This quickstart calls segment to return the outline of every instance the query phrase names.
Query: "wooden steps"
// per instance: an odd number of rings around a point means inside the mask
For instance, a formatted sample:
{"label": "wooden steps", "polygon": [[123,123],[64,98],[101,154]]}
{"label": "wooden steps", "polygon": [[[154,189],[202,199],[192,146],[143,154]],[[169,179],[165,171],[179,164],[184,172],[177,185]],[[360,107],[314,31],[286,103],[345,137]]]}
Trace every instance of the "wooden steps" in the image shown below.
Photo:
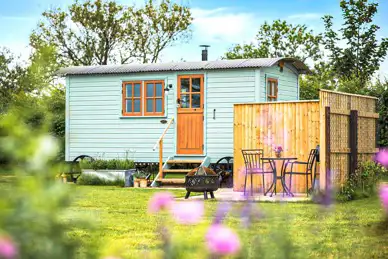
{"label": "wooden steps", "polygon": [[200,160],[170,160],[166,162],[169,164],[200,164],[203,162]]}
{"label": "wooden steps", "polygon": [[165,184],[183,184],[185,183],[185,179],[183,178],[164,178],[162,179],[158,179],[158,182]]}
{"label": "wooden steps", "polygon": [[191,171],[191,170],[200,165],[203,163],[203,160],[197,158],[179,159],[173,158],[169,160],[168,160],[165,165],[163,170],[162,171],[162,177],[158,178],[156,181],[163,185],[178,185],[182,186],[185,182],[185,175]]}
{"label": "wooden steps", "polygon": [[182,173],[186,174],[190,172],[193,169],[165,169],[164,168],[163,173]]}

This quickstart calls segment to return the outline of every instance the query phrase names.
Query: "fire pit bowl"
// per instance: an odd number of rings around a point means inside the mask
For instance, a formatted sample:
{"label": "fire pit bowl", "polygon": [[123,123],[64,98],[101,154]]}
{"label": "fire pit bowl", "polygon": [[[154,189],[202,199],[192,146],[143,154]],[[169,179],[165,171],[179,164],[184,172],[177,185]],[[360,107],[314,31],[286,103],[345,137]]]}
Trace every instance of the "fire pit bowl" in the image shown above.
{"label": "fire pit bowl", "polygon": [[219,176],[212,170],[208,168],[204,167],[199,167],[194,169],[186,175],[185,180],[185,185],[187,193],[186,194],[185,199],[189,198],[191,192],[204,192],[204,199],[208,199],[207,193],[210,193],[211,198],[215,198],[213,192],[219,188],[220,183]]}

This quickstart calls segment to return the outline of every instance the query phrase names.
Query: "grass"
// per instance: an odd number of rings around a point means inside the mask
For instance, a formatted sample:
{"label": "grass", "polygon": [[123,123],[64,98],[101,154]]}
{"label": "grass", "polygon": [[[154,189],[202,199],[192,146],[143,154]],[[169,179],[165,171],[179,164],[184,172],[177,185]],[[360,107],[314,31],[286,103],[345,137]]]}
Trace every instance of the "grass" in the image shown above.
{"label": "grass", "polygon": [[[336,204],[332,213],[325,213],[321,211],[319,206],[311,203],[263,203],[259,204],[261,209],[267,216],[253,225],[248,232],[249,233],[241,236],[247,244],[254,233],[261,235],[260,245],[263,254],[267,253],[265,258],[280,258],[276,256],[277,243],[285,242],[283,237],[289,238],[292,242],[294,251],[293,258],[321,257],[326,258],[357,258],[388,257],[388,246],[386,242],[388,235],[388,231],[381,229],[382,213],[379,202],[376,198],[372,198],[341,204]],[[140,258],[144,251],[157,249],[158,240],[155,231],[157,217],[146,214],[148,199],[158,190],[144,189],[128,189],[112,187],[72,186],[80,192],[70,210],[69,218],[86,215],[92,218],[99,227],[92,234],[78,230],[74,231],[73,235],[82,235],[88,239],[95,240],[102,239],[105,244],[119,244],[123,247],[124,255],[129,258]],[[186,252],[186,257],[203,258],[203,254],[195,249],[203,247],[203,237],[217,206],[217,202],[207,201],[206,206],[207,213],[204,222],[195,227],[180,226],[170,222],[166,215],[161,220],[169,224],[176,240],[180,241]],[[237,216],[227,218],[226,224],[236,229],[241,229]],[[184,197],[184,191],[172,191],[178,197]],[[279,231],[286,229],[288,234]],[[237,208],[242,204],[236,203]],[[284,236],[279,239],[275,237]]]}
{"label": "grass", "polygon": [[[242,229],[238,215],[233,213],[227,217],[226,224],[236,230],[245,244],[258,250],[252,258],[286,258],[282,253],[286,249],[292,249],[292,258],[388,258],[388,228],[381,223],[383,213],[377,197],[335,205],[331,213],[322,211],[318,205],[310,203],[259,203],[259,207],[265,215],[261,220],[251,226],[247,232]],[[185,252],[178,258],[205,258],[203,237],[207,228],[210,224],[218,203],[210,200],[206,202],[206,215],[202,223],[196,226],[184,226],[175,224],[167,215],[163,214],[158,216],[148,215],[146,211],[149,199],[158,189],[123,188],[110,186],[78,186],[70,183],[68,186],[75,195],[73,202],[65,215],[65,220],[87,219],[96,227],[92,230],[85,228],[78,228],[69,233],[72,237],[82,237],[85,243],[97,243],[102,254],[110,254],[121,253],[122,258],[150,258],[144,253],[149,252],[158,252],[159,236],[155,233],[157,222],[164,222],[170,227],[174,239]],[[0,178],[0,188],[8,186],[13,178],[5,176]],[[170,190],[178,197],[184,197],[185,190]],[[259,239],[252,241],[254,234],[259,234]],[[242,203],[234,203],[234,207],[240,207]]]}

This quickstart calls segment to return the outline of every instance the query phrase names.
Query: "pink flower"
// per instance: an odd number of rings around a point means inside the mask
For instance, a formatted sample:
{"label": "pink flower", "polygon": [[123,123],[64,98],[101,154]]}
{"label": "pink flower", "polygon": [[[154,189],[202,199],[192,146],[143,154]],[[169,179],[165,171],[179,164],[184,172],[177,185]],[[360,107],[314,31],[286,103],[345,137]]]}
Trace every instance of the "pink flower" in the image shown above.
{"label": "pink flower", "polygon": [[241,246],[239,238],[235,232],[229,228],[219,224],[215,224],[210,227],[205,237],[206,239],[206,244],[208,249],[212,254],[223,255],[229,255],[237,253],[240,250]]}
{"label": "pink flower", "polygon": [[175,202],[172,207],[171,213],[174,218],[178,223],[185,224],[194,224],[199,222],[204,214],[204,204],[203,202],[195,201],[187,201],[185,202]]}
{"label": "pink flower", "polygon": [[384,209],[385,209],[388,214],[388,186],[387,184],[383,184],[380,186],[379,197],[380,195],[380,200]]}
{"label": "pink flower", "polygon": [[280,145],[275,145],[274,147],[274,151],[277,152],[282,152],[283,150],[282,146]]}
{"label": "pink flower", "polygon": [[9,259],[11,259],[16,258],[17,254],[17,249],[12,240],[7,237],[3,237],[5,236],[1,237],[0,238],[0,258]]}
{"label": "pink flower", "polygon": [[381,149],[380,152],[377,153],[375,157],[375,161],[388,168],[388,149]]}
{"label": "pink flower", "polygon": [[170,192],[159,192],[155,194],[154,194],[152,198],[150,199],[148,207],[148,212],[151,213],[156,213],[163,209],[166,209],[170,207],[173,201],[174,197]]}

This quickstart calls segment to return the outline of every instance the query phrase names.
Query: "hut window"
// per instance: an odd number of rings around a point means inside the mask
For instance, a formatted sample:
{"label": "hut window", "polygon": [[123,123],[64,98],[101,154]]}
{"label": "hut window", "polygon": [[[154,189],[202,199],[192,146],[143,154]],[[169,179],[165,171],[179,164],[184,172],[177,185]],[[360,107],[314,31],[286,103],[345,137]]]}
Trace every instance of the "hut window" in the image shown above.
{"label": "hut window", "polygon": [[138,82],[124,82],[123,84],[122,95],[122,114],[125,116],[141,116],[142,114],[142,82],[140,81]]}
{"label": "hut window", "polygon": [[150,116],[154,115],[159,116],[164,114],[164,82],[162,81],[145,81],[145,113],[143,114]]}
{"label": "hut window", "polygon": [[122,116],[164,116],[164,81],[135,81],[133,82],[123,82],[122,89]]}
{"label": "hut window", "polygon": [[267,78],[267,101],[277,101],[278,95],[278,80],[274,78]]}

